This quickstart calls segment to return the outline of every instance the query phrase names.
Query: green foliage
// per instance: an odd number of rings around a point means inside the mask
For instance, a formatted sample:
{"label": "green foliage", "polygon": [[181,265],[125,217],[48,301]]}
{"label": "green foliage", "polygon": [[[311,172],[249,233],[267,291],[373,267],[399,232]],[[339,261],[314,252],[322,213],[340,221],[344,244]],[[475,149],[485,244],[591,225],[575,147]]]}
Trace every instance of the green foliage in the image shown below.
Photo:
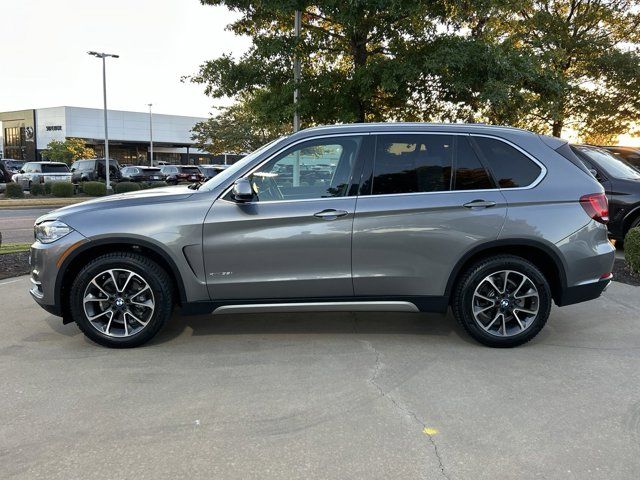
{"label": "green foliage", "polygon": [[42,185],[44,185],[44,194],[46,195],[50,195],[51,193],[51,182],[46,182]]}
{"label": "green foliage", "polygon": [[140,185],[142,189],[149,189],[162,187],[166,187],[167,183],[163,181],[158,181],[156,182],[141,182]]}
{"label": "green foliage", "polygon": [[24,193],[22,188],[19,184],[11,182],[6,184],[5,196],[8,198],[22,198],[24,197]]}
{"label": "green foliage", "polygon": [[42,195],[45,194],[45,189],[43,184],[37,183],[32,183],[30,190],[31,195],[36,196]]}
{"label": "green foliage", "polygon": [[42,152],[42,155],[46,160],[51,161],[63,162],[69,165],[79,159],[95,157],[95,151],[91,148],[86,146],[86,144],[83,140],[75,138],[70,138],[63,141],[52,140],[48,145],[47,149]]}
{"label": "green foliage", "polygon": [[51,192],[54,197],[72,197],[74,193],[74,185],[70,182],[51,182]]}
{"label": "green foliage", "polygon": [[138,183],[132,182],[119,182],[115,187],[115,193],[124,193],[133,191],[137,191],[141,189],[141,187]]}
{"label": "green foliage", "polygon": [[625,238],[624,244],[625,254],[625,258],[631,269],[636,273],[640,273],[640,226],[629,230]]}
{"label": "green foliage", "polygon": [[[248,151],[290,129],[293,113],[293,58],[301,58],[300,99],[298,109],[303,126],[364,121],[466,121],[508,124],[560,135],[566,127],[575,130],[585,139],[604,141],[630,130],[640,122],[640,57],[637,46],[640,39],[638,0],[484,0],[480,2],[379,0],[306,2],[233,0],[200,0],[205,5],[224,5],[240,15],[228,28],[236,34],[249,36],[253,45],[240,58],[228,54],[204,63],[190,80],[204,86],[205,93],[214,98],[234,97],[239,103],[194,128],[194,139],[211,153]],[[303,9],[301,38],[293,34],[294,10]]]}
{"label": "green foliage", "polygon": [[0,245],[0,255],[4,254],[8,254],[24,252],[28,252],[32,243],[5,242]]}
{"label": "green foliage", "polygon": [[82,189],[85,194],[91,196],[102,196],[106,195],[106,184],[102,182],[92,181],[82,182]]}

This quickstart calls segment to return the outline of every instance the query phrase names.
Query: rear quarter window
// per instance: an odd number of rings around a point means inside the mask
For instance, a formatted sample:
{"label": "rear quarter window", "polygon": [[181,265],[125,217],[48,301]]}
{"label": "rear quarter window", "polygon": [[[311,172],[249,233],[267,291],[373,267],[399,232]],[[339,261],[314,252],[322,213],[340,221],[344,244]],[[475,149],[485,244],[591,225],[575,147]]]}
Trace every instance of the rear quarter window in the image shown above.
{"label": "rear quarter window", "polygon": [[526,187],[534,183],[541,173],[541,167],[524,154],[504,141],[488,137],[474,136],[473,139],[484,161],[488,166],[496,181],[500,188],[511,188]]}

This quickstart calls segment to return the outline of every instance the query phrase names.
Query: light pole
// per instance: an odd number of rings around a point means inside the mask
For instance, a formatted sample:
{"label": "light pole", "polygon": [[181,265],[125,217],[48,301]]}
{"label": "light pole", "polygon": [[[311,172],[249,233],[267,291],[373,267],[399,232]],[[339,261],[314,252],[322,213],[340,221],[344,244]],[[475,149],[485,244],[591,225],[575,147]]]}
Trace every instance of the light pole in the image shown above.
{"label": "light pole", "polygon": [[106,79],[106,63],[105,59],[108,57],[119,58],[119,55],[101,52],[89,51],[88,54],[102,59],[103,69],[103,90],[104,112],[105,147],[105,154],[106,188],[108,193],[111,189],[110,180],[110,163],[109,156],[108,133],[107,108]]}
{"label": "light pole", "polygon": [[152,104],[150,103],[148,104],[149,108],[149,119],[150,125],[149,123],[150,133],[150,165],[152,168],[154,164],[153,161],[153,123],[152,108]]}

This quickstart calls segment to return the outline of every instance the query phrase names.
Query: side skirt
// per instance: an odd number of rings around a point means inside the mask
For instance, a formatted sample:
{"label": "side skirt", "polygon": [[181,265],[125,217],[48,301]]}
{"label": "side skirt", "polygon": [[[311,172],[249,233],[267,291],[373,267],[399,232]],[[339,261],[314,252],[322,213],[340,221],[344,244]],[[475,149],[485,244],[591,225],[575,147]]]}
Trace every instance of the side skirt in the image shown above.
{"label": "side skirt", "polygon": [[304,298],[282,299],[259,299],[243,300],[233,299],[208,302],[194,302],[183,305],[180,312],[185,315],[221,314],[240,313],[277,312],[319,312],[362,311],[399,312],[419,312],[446,313],[448,305],[447,297],[419,296],[415,297],[354,297],[332,298]]}

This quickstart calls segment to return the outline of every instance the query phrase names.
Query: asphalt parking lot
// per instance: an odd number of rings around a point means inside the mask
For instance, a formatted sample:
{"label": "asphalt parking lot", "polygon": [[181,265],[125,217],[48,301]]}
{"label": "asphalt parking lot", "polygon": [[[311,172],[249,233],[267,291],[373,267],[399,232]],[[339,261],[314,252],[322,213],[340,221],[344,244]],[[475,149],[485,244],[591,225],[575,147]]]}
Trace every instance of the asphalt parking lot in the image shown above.
{"label": "asphalt parking lot", "polygon": [[252,315],[181,317],[177,315],[153,343],[141,349],[118,351],[101,348],[84,339],[74,324],[65,325],[36,306],[27,295],[28,277],[0,281],[1,320],[0,471],[1,478],[91,479],[148,478],[262,479],[267,478],[380,479],[631,479],[640,477],[640,298],[637,288],[615,282],[602,299],[553,311],[549,324],[531,344],[512,350],[487,349],[472,342],[457,328],[451,316],[419,314],[376,314]]}

